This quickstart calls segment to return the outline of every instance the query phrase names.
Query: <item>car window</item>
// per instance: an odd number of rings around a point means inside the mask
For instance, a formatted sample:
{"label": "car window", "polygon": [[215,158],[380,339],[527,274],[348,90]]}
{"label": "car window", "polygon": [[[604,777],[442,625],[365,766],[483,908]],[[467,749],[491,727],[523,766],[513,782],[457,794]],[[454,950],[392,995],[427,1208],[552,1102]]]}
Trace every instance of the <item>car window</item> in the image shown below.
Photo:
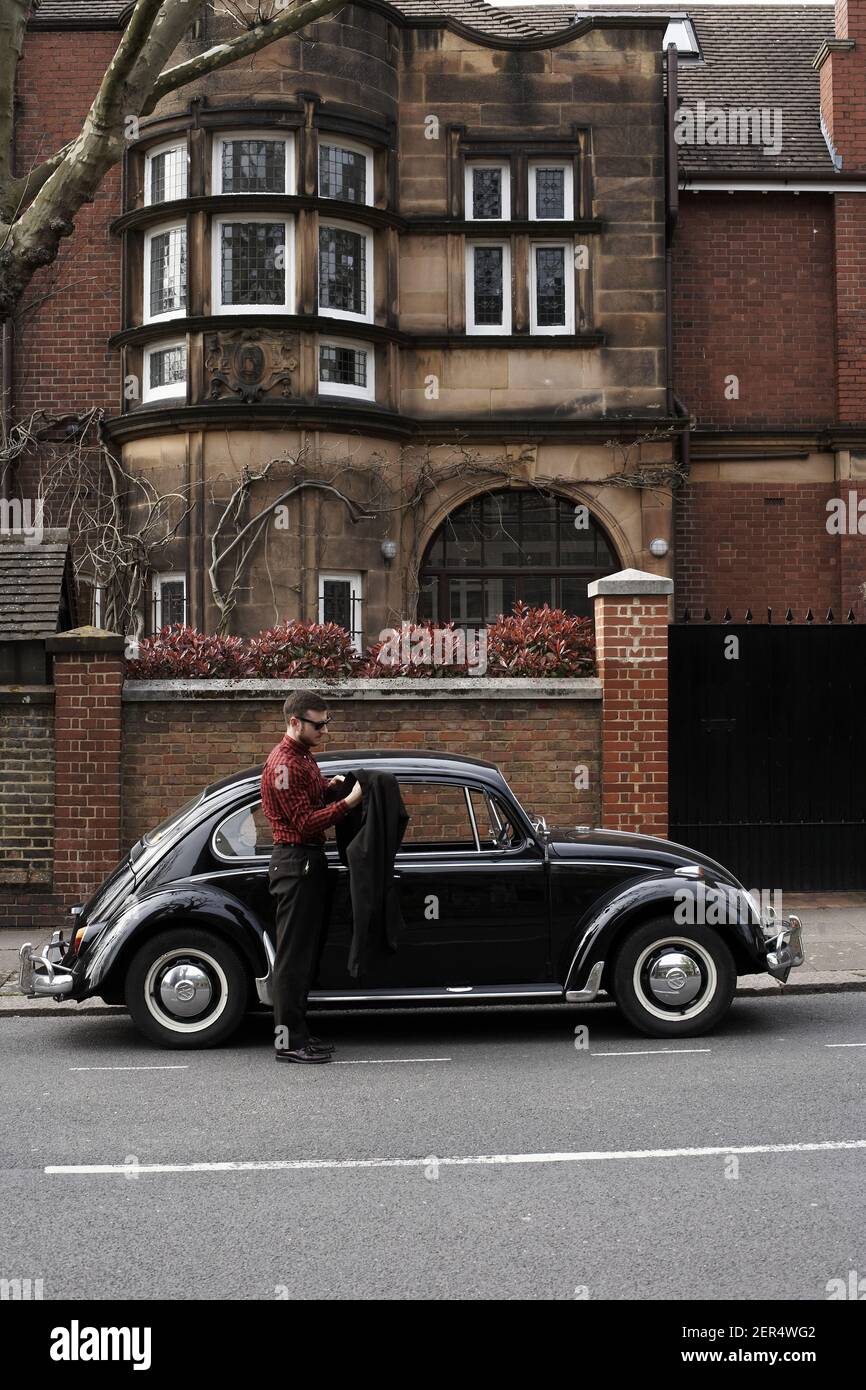
{"label": "car window", "polygon": [[402,842],[402,849],[411,851],[473,850],[477,848],[463,786],[453,784],[400,782],[400,791],[410,818]]}
{"label": "car window", "polygon": [[259,802],[241,808],[222,822],[214,833],[213,846],[217,855],[224,858],[247,858],[258,855],[270,854],[273,844],[271,827]]}
{"label": "car window", "polygon": [[523,837],[510,815],[499,799],[484,791],[472,788],[470,795],[482,849],[499,849],[513,847],[523,842]]}
{"label": "car window", "polygon": [[204,791],[201,791],[155,828],[148,832],[143,837],[145,844],[152,846],[161,842],[204,798]]}

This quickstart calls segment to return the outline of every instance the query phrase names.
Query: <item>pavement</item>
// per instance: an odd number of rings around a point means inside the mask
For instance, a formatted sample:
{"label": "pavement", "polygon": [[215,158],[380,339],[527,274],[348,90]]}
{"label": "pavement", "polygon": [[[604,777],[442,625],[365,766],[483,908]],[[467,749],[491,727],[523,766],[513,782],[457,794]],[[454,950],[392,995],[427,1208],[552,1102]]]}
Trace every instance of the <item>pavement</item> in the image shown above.
{"label": "pavement", "polygon": [[[803,925],[806,960],[803,966],[793,970],[787,984],[783,986],[766,974],[740,977],[737,993],[741,995],[772,995],[780,993],[812,993],[866,990],[866,893],[795,894],[783,894],[783,913],[800,915]],[[23,998],[17,991],[18,949],[23,942],[30,940],[36,945],[45,943],[51,934],[48,930],[0,929],[0,1016],[37,1014],[54,1017],[80,1013],[117,1014],[127,1012],[118,1006],[107,1006],[99,999],[61,1005],[51,1000]]]}

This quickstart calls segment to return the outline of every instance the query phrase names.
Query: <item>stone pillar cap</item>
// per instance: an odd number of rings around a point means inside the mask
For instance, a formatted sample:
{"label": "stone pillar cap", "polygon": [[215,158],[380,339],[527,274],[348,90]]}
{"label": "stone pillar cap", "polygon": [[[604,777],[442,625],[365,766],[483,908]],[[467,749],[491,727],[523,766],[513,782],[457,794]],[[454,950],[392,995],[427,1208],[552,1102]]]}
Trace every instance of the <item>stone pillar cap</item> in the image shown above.
{"label": "stone pillar cap", "polygon": [[619,596],[670,595],[673,591],[673,580],[664,576],[629,568],[589,583],[587,592],[590,598],[605,596]]}
{"label": "stone pillar cap", "polygon": [[47,639],[45,643],[46,651],[52,654],[97,652],[110,653],[121,653],[126,649],[124,636],[99,629],[90,625],[80,627],[57,634]]}

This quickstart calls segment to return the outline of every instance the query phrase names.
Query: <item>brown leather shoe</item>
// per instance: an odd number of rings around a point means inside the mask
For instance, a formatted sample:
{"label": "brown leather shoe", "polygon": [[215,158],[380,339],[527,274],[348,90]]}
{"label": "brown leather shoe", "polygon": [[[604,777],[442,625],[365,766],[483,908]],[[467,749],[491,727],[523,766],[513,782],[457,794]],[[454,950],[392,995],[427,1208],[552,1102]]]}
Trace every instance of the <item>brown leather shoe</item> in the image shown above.
{"label": "brown leather shoe", "polygon": [[330,1063],[331,1059],[330,1053],[316,1050],[308,1044],[300,1048],[292,1050],[278,1049],[275,1053],[275,1060],[279,1062],[286,1062],[303,1064],[308,1063]]}

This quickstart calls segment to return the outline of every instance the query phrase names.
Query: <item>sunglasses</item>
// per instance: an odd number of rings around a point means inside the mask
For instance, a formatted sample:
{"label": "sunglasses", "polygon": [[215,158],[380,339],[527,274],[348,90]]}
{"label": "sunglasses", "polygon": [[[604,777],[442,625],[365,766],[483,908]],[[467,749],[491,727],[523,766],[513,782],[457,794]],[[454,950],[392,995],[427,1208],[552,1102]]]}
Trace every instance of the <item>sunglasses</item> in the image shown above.
{"label": "sunglasses", "polygon": [[312,720],[305,717],[300,717],[302,722],[310,723],[317,731],[320,731],[328,726],[329,722],[327,718],[321,721]]}

